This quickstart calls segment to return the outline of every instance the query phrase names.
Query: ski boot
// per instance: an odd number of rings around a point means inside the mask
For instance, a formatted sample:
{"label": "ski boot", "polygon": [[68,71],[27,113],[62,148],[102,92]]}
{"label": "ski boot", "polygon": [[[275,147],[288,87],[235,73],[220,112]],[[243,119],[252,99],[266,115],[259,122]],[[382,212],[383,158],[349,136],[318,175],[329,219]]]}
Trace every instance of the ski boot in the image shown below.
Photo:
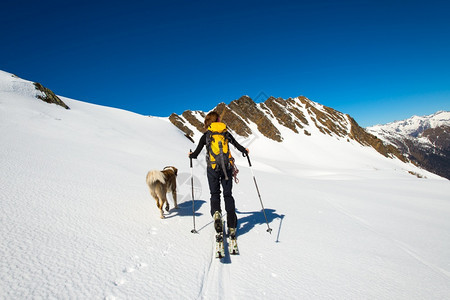
{"label": "ski boot", "polygon": [[222,218],[221,213],[218,211],[216,211],[213,216],[214,220],[214,227],[217,233],[223,233],[223,229]]}
{"label": "ski boot", "polygon": [[216,211],[213,216],[214,220],[214,226],[216,233],[215,239],[216,237],[215,256],[217,258],[224,258],[225,256],[224,244],[223,237],[223,225],[221,213],[218,211]]}
{"label": "ski boot", "polygon": [[235,240],[236,238],[236,228],[228,228],[228,235],[230,239]]}
{"label": "ski boot", "polygon": [[239,255],[239,250],[237,245],[236,232],[236,228],[229,228],[228,231],[228,243],[229,253],[232,255]]}

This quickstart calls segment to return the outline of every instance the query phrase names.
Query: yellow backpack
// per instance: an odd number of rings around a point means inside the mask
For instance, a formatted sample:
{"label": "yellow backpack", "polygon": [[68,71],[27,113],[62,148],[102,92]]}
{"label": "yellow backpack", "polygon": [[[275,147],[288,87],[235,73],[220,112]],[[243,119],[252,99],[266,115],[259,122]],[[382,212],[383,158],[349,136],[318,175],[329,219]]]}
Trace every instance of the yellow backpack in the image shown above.
{"label": "yellow backpack", "polygon": [[219,122],[213,122],[208,128],[206,139],[207,151],[207,159],[211,167],[215,169],[217,164],[220,164],[225,175],[226,180],[229,180],[225,170],[229,168],[233,165],[233,159],[229,150],[228,135],[226,124]]}

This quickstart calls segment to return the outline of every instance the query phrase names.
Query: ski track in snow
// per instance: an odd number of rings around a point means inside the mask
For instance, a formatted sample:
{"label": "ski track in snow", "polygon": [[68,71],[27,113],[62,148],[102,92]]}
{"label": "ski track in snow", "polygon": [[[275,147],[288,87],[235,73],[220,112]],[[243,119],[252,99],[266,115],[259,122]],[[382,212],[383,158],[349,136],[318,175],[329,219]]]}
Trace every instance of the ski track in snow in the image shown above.
{"label": "ski track in snow", "polygon": [[212,246],[213,250],[211,256],[210,261],[205,272],[200,292],[198,299],[221,299],[222,295],[225,295],[226,289],[224,282],[224,278],[223,274],[224,270],[224,266],[220,265],[219,259],[215,258],[214,252],[215,250],[215,246]]}
{"label": "ski track in snow", "polygon": [[[229,293],[233,294],[233,290],[231,282],[231,267],[232,259],[230,256],[228,249],[227,238],[224,239],[225,257],[220,259],[215,257],[215,243],[213,242],[215,238],[215,231],[210,234],[212,243],[211,250],[209,257],[209,262],[206,266],[199,294],[197,299],[235,299]],[[233,258],[237,258],[237,256],[233,256]],[[209,229],[211,229],[211,225]]]}

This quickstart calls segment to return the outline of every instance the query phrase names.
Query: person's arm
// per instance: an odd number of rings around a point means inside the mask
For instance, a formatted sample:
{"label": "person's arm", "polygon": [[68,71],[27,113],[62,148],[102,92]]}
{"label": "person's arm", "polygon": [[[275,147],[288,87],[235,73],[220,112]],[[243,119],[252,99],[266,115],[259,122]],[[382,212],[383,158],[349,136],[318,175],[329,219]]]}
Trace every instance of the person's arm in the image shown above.
{"label": "person's arm", "polygon": [[191,158],[196,159],[204,146],[205,146],[206,142],[206,134],[203,134],[202,137],[201,137],[198,145],[194,152],[190,152],[189,154],[189,158]]}
{"label": "person's arm", "polygon": [[239,151],[245,154],[247,154],[249,153],[249,149],[244,147],[238,143],[230,133],[228,133],[228,138],[231,144],[236,147]]}

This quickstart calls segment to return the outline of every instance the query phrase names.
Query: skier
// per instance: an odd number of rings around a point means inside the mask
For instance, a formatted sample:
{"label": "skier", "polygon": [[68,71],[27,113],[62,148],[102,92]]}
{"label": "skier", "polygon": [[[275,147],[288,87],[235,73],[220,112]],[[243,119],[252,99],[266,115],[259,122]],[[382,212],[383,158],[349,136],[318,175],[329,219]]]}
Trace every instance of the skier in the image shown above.
{"label": "skier", "polygon": [[[217,233],[219,234],[223,233],[222,222],[222,214],[220,199],[221,190],[219,185],[222,185],[225,205],[225,209],[227,213],[227,219],[228,231],[231,238],[235,239],[237,223],[237,218],[235,210],[235,201],[232,195],[232,186],[233,160],[228,149],[228,142],[235,146],[241,152],[245,154],[249,154],[249,149],[244,147],[238,143],[230,133],[226,131],[226,127],[224,123],[220,122],[218,112],[212,111],[206,115],[204,122],[205,133],[201,137],[197,147],[194,152],[189,152],[189,158],[196,159],[204,146],[206,146],[207,154],[207,175],[211,196],[210,200],[211,210],[211,214],[214,219],[214,226]],[[223,142],[219,142],[219,146],[221,150],[222,158],[215,154],[214,145],[220,138]],[[222,132],[217,128],[222,128]]]}

